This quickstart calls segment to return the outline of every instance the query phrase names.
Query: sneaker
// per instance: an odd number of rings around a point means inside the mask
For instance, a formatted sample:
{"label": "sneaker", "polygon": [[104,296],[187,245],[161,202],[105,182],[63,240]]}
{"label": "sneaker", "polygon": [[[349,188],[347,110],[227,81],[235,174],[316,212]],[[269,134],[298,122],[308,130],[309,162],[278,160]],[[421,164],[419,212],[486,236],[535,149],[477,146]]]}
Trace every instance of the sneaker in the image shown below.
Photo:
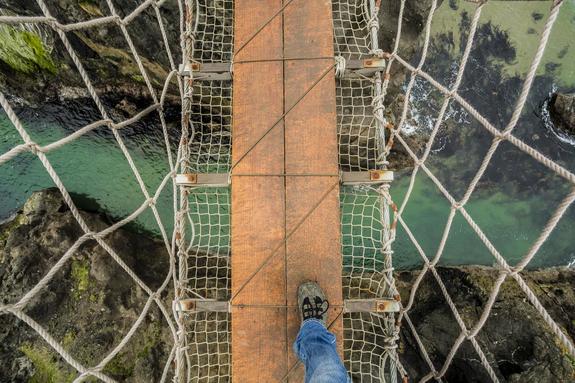
{"label": "sneaker", "polygon": [[317,283],[313,282],[305,282],[298,287],[298,305],[300,312],[302,322],[311,319],[319,320],[326,327],[327,316],[327,312],[329,308],[329,303],[325,297],[324,293]]}

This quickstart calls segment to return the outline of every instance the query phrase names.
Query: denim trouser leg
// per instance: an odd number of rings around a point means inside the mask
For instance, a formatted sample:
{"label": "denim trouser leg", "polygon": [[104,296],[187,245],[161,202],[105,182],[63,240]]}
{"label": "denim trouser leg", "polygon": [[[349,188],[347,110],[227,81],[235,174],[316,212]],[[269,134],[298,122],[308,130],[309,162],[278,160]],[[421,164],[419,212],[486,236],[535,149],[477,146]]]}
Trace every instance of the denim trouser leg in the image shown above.
{"label": "denim trouser leg", "polygon": [[305,383],[346,383],[351,381],[348,378],[347,372],[336,350],[335,336],[326,329],[322,323],[311,318],[303,323],[293,347],[295,352],[298,356],[305,366]]}

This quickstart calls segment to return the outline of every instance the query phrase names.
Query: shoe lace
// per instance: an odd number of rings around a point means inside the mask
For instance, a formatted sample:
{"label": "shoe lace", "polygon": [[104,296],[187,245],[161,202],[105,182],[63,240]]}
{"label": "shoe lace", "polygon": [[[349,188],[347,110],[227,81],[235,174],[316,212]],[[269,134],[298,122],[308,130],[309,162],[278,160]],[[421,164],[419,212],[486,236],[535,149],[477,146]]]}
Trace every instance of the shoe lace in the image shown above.
{"label": "shoe lace", "polygon": [[328,300],[324,300],[317,296],[315,296],[312,303],[309,297],[305,297],[302,304],[302,311],[304,320],[314,318],[314,319],[323,320],[323,315],[327,312],[329,308],[329,304]]}

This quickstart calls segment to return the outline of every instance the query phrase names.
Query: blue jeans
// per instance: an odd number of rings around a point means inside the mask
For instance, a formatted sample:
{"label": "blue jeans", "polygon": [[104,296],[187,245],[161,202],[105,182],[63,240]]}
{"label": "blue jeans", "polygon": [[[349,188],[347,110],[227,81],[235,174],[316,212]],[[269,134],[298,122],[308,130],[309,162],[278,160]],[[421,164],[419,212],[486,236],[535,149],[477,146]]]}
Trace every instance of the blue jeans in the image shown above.
{"label": "blue jeans", "polygon": [[352,381],[349,378],[346,370],[336,350],[335,336],[327,330],[325,326],[319,321],[314,319],[310,319],[303,322],[296,340],[293,346],[294,351],[305,366],[305,383],[347,383]]}

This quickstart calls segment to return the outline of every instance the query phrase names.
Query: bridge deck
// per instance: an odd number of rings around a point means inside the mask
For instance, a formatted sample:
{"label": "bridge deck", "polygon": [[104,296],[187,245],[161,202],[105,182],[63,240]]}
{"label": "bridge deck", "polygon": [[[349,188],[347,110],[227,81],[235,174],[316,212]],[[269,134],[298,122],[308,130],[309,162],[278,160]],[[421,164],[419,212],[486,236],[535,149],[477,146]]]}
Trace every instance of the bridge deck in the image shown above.
{"label": "bridge deck", "polygon": [[[289,373],[290,381],[301,381],[302,366],[294,367],[297,361],[290,348],[298,330],[296,289],[304,280],[316,280],[323,286],[333,307],[330,311],[331,330],[342,340],[341,307],[342,303],[339,206],[338,165],[336,126],[335,84],[333,69],[333,42],[331,1],[295,0],[255,37],[251,38],[261,26],[282,8],[282,0],[237,0],[235,4],[235,32],[233,144],[232,221],[232,373],[234,382],[279,382]],[[289,114],[258,142],[261,137],[290,109]],[[319,174],[315,176],[283,176],[283,174]],[[300,104],[293,105],[316,83]],[[322,57],[327,59],[291,60],[288,59]],[[266,176],[248,176],[239,174],[258,174]]]}

